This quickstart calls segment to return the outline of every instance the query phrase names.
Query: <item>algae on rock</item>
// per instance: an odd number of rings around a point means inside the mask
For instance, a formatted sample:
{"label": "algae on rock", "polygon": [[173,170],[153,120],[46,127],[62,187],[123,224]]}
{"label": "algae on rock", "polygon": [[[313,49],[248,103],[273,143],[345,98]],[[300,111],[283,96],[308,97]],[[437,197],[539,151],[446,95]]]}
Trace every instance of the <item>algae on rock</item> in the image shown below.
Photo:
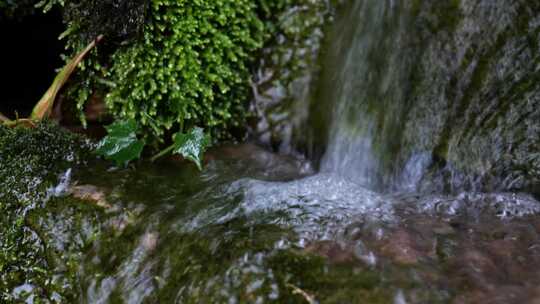
{"label": "algae on rock", "polygon": [[331,0],[312,1],[308,0],[285,0],[268,3],[267,15],[270,20],[267,27],[271,29],[272,34],[257,60],[256,66],[251,85],[253,93],[250,110],[257,117],[257,121],[251,127],[251,133],[259,142],[285,153],[294,153],[296,148],[305,148],[307,139],[304,123],[309,113],[308,100],[311,96],[319,68],[318,60],[321,47],[323,43],[325,27],[332,21],[337,3]]}
{"label": "algae on rock", "polygon": [[[0,301],[12,301],[25,299],[31,297],[35,300],[51,301],[60,296],[64,283],[52,280],[54,267],[50,258],[50,244],[41,238],[42,234],[35,229],[41,225],[41,220],[31,220],[30,214],[44,210],[51,204],[58,204],[66,208],[73,204],[63,199],[56,203],[46,203],[51,197],[51,191],[58,183],[60,174],[88,158],[91,146],[89,142],[50,123],[41,123],[34,129],[20,127],[10,128],[0,125],[0,211],[1,215],[0,220]],[[68,216],[64,214],[54,216]]]}
{"label": "algae on rock", "polygon": [[540,5],[538,1],[517,0],[436,1],[432,0],[399,2],[393,5],[374,0],[362,0],[346,4],[328,34],[329,40],[323,51],[323,71],[311,109],[310,115],[316,147],[327,146],[321,168],[346,175],[364,185],[384,191],[404,190],[435,192],[485,191],[523,191],[538,194],[540,187],[540,125],[540,80],[538,73],[540,66]]}

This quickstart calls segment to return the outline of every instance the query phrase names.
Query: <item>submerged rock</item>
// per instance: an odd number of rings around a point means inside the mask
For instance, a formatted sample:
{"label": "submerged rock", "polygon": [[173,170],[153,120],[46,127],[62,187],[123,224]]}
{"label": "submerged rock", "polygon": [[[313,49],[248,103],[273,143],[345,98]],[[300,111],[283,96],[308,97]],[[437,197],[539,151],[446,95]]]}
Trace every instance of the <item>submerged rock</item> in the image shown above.
{"label": "submerged rock", "polygon": [[[540,281],[538,274],[540,226],[536,215],[528,213],[518,216],[497,217],[496,205],[514,202],[512,196],[466,194],[459,198],[465,208],[451,214],[417,207],[434,205],[421,203],[438,197],[394,197],[375,193],[336,175],[319,174],[290,181],[291,163],[289,159],[264,154],[257,156],[257,149],[242,146],[221,155],[216,152],[203,171],[174,165],[169,162],[142,163],[136,168],[117,168],[113,170],[101,163],[74,171],[73,179],[84,185],[90,196],[103,191],[111,208],[107,209],[69,196],[51,197],[44,207],[30,210],[23,224],[33,235],[37,245],[32,247],[48,277],[54,278],[52,286],[37,280],[22,281],[9,290],[6,299],[24,299],[26,295],[68,302],[100,303],[117,301],[134,303],[155,302],[278,302],[305,303],[306,295],[322,303],[390,303],[394,300],[410,303],[458,303],[482,296],[506,303],[526,303],[534,298],[533,290]],[[262,164],[266,160],[284,172],[283,180],[279,180],[279,172]],[[50,188],[65,189],[65,179]],[[492,199],[498,204],[484,203]]]}
{"label": "submerged rock", "polygon": [[341,244],[337,242],[333,241],[321,241],[317,242],[314,242],[305,247],[305,251],[311,253],[316,254],[322,256],[326,258],[332,263],[340,264],[344,263],[344,264],[353,262],[356,260],[355,255],[354,248],[348,244]]}
{"label": "submerged rock", "polygon": [[67,193],[75,198],[79,199],[83,201],[88,201],[100,207],[106,208],[108,209],[112,207],[107,201],[106,195],[102,190],[95,186],[91,185],[74,185],[67,190]]}
{"label": "submerged rock", "polygon": [[402,229],[400,229],[392,233],[385,242],[380,249],[382,254],[387,256],[391,258],[396,262],[400,264],[407,265],[411,265],[416,264],[422,259],[426,257],[426,253],[422,251],[417,243],[414,239],[413,235]]}

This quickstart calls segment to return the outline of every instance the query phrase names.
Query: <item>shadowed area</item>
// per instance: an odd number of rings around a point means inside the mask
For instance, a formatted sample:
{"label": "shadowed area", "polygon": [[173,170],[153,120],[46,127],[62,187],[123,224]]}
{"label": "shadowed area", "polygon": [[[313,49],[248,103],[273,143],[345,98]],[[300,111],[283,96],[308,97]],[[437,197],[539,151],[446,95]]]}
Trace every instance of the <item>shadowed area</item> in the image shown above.
{"label": "shadowed area", "polygon": [[27,117],[33,107],[39,100],[51,84],[56,74],[56,69],[60,68],[65,64],[60,56],[64,51],[64,43],[57,38],[65,30],[59,10],[54,10],[46,14],[38,14],[28,15],[18,19],[0,19],[0,37],[2,37],[2,48],[0,48],[0,62],[2,66],[2,72],[4,76],[2,82],[2,95],[0,105],[0,112],[13,118],[16,110],[20,117]]}

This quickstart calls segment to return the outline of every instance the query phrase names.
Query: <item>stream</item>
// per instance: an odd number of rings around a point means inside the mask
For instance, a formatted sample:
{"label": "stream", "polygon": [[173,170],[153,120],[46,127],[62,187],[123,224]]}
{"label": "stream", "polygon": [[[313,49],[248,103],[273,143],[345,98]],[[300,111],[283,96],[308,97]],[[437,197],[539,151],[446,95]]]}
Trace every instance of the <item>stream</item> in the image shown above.
{"label": "stream", "polygon": [[[329,173],[313,173],[306,163],[287,157],[275,155],[252,144],[214,148],[206,158],[210,159],[203,172],[182,162],[168,161],[153,165],[140,165],[135,169],[110,169],[108,164],[98,163],[75,172],[67,182],[96,186],[103,195],[105,210],[95,208],[81,216],[62,200],[48,201],[48,212],[35,217],[38,234],[47,241],[50,251],[66,255],[57,257],[55,283],[77,291],[72,301],[87,303],[438,303],[533,303],[539,299],[540,273],[540,204],[528,195],[505,193],[462,193],[458,195],[420,195],[412,193],[381,194],[367,189],[345,178]],[[32,285],[24,285],[14,291],[21,295],[32,290]],[[76,280],[70,280],[66,275],[71,267],[76,267]],[[70,255],[71,248],[83,248],[82,253]]]}
{"label": "stream", "polygon": [[[333,24],[328,28],[322,48],[320,76],[304,84],[302,98],[295,107],[307,115],[286,128],[290,135],[279,154],[251,143],[217,146],[207,153],[203,170],[176,158],[151,164],[144,162],[123,169],[98,160],[64,173],[43,210],[31,211],[29,225],[43,241],[55,273],[50,284],[72,292],[66,296],[54,291],[39,291],[60,302],[95,303],[435,303],[540,303],[540,204],[538,200],[540,169],[540,80],[540,8],[531,1],[424,1],[356,0],[342,5]],[[12,297],[33,304],[32,295],[38,287],[28,283],[13,289]],[[83,207],[65,200],[66,195],[85,190],[96,204]]]}

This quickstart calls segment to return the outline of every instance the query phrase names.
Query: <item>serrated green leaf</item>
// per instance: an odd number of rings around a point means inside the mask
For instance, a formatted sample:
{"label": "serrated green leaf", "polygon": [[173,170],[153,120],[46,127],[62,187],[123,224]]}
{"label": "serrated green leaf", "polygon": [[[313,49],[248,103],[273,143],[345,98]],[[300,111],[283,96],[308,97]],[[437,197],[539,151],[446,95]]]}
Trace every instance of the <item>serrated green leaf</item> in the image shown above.
{"label": "serrated green leaf", "polygon": [[186,134],[179,132],[174,135],[173,153],[176,153],[181,155],[185,158],[190,160],[194,162],[201,171],[202,169],[202,159],[203,155],[206,150],[210,145],[211,139],[209,135],[205,134],[203,129],[198,127],[190,129],[188,133]]}
{"label": "serrated green leaf", "polygon": [[132,119],[128,120],[118,121],[106,127],[108,134],[100,143],[96,151],[97,154],[114,161],[118,164],[124,164],[132,160],[139,158],[145,145],[144,141],[138,139],[136,134],[137,130],[137,123]]}

